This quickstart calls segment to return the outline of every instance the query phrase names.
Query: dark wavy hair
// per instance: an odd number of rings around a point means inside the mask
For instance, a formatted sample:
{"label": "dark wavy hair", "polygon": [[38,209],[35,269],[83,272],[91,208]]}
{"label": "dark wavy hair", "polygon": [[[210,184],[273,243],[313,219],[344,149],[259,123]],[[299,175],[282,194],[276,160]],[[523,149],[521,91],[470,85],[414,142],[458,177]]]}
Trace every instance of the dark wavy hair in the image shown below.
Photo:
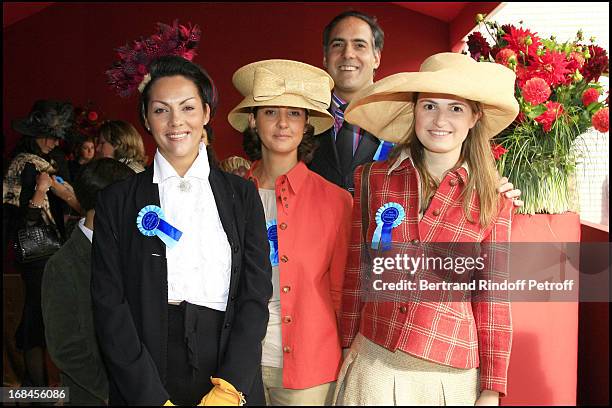
{"label": "dark wavy hair", "polygon": [[81,206],[84,211],[88,211],[95,208],[97,193],[109,185],[127,178],[135,174],[133,170],[125,164],[110,158],[95,159],[85,165],[74,183],[74,189],[76,197]]}
{"label": "dark wavy hair", "polygon": [[[306,122],[304,129],[305,131],[301,142],[298,147],[298,160],[308,164],[313,158],[315,150],[319,147],[319,141],[314,132],[314,127]],[[256,130],[248,127],[243,133],[243,148],[250,161],[260,160],[262,157],[262,142]],[[258,107],[254,107],[252,112],[256,117]]]}
{"label": "dark wavy hair", "polygon": [[381,53],[384,45],[384,32],[378,23],[376,17],[354,10],[349,10],[338,15],[333,18],[324,29],[323,34],[323,46],[324,52],[326,55],[329,44],[331,33],[335,26],[344,19],[350,17],[354,17],[360,19],[368,24],[372,32],[374,39],[374,49]]}
{"label": "dark wavy hair", "polygon": [[213,81],[204,68],[188,60],[178,56],[169,55],[156,58],[149,66],[149,71],[151,78],[144,88],[140,96],[139,111],[139,117],[144,128],[146,129],[145,120],[150,99],[151,86],[159,79],[165,77],[178,76],[182,76],[190,80],[195,84],[203,103],[207,104],[210,108],[210,121],[203,127],[206,130],[208,142],[207,151],[210,161],[216,164],[217,160],[211,146],[214,140],[213,131],[211,125],[219,100],[217,88]]}

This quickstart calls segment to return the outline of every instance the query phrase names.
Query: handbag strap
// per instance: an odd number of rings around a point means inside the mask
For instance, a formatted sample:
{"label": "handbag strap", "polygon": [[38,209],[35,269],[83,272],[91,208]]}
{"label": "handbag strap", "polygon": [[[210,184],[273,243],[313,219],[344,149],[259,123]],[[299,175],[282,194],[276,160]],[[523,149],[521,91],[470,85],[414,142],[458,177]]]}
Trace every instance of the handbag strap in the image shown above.
{"label": "handbag strap", "polygon": [[369,162],[363,166],[362,170],[361,181],[361,192],[360,196],[362,213],[362,237],[364,244],[367,242],[367,233],[369,226],[369,178],[371,169],[373,162]]}

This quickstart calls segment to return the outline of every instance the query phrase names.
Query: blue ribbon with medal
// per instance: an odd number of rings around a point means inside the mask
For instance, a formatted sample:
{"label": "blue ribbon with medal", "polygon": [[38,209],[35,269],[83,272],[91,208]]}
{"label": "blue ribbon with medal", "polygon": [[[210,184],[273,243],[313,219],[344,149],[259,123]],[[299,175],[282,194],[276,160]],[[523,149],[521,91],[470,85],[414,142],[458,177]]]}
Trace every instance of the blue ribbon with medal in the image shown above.
{"label": "blue ribbon with medal", "polygon": [[377,249],[386,250],[391,249],[392,233],[392,229],[400,225],[405,217],[405,209],[399,204],[392,201],[381,206],[376,213],[375,219],[377,226],[372,239],[372,248]]}
{"label": "blue ribbon with medal", "polygon": [[163,211],[160,207],[153,205],[148,205],[140,210],[136,222],[138,228],[141,233],[146,236],[158,236],[169,249],[173,248],[178,242],[182,235],[182,232],[174,227],[166,221]]}
{"label": "blue ribbon with medal", "polygon": [[278,255],[278,244],[277,225],[277,221],[278,220],[274,219],[266,223],[267,233],[267,237],[269,242],[270,248],[270,253],[269,258],[272,266],[277,266],[279,262]]}

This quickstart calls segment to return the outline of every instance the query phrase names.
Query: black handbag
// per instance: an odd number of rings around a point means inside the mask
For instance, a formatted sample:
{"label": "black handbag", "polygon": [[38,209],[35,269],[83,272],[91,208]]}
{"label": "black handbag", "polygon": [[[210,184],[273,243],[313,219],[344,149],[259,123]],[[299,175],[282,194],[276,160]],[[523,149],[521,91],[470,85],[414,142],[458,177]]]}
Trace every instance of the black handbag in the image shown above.
{"label": "black handbag", "polygon": [[61,236],[57,227],[53,224],[48,224],[40,223],[33,226],[26,226],[19,229],[17,232],[14,243],[16,259],[20,264],[25,264],[49,258],[62,247],[62,242]]}

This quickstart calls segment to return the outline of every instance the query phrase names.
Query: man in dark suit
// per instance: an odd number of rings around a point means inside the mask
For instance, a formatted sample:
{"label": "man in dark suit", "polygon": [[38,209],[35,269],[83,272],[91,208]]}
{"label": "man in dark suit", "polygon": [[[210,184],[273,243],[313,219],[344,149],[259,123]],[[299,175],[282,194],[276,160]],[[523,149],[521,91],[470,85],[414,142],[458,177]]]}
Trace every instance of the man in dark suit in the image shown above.
{"label": "man in dark suit", "polygon": [[[365,130],[344,121],[344,110],[358,92],[374,82],[375,73],[380,64],[384,40],[384,34],[375,17],[356,11],[347,11],[335,16],[323,31],[324,67],[333,79],[335,84],[332,94],[330,110],[335,119],[334,127],[319,136],[320,145],[314,153],[312,160],[309,164],[309,168],[323,177],[354,194],[354,171],[358,166],[376,160],[385,160],[394,144],[381,141]],[[514,188],[504,176],[500,181],[498,191],[513,199],[516,206],[522,206],[523,202],[519,198],[521,191]]]}
{"label": "man in dark suit", "polygon": [[374,75],[380,64],[381,54],[384,42],[384,33],[377,23],[375,18],[356,11],[347,11],[337,16],[325,27],[323,35],[324,67],[335,82],[330,110],[335,119],[334,127],[320,136],[320,145],[308,167],[331,182],[353,193],[353,174],[356,167],[375,159],[382,160],[386,158],[385,152],[392,146],[388,143],[383,144],[375,136],[345,121],[343,117],[344,110],[355,94],[374,82]]}
{"label": "man in dark suit", "polygon": [[91,269],[91,242],[93,233],[96,195],[98,191],[106,186],[135,174],[128,166],[113,159],[102,159],[86,164],[74,186],[76,197],[86,215],[74,229],[69,239],[56,254],[51,257],[45,267],[42,284],[42,309],[44,321],[46,342],[51,359],[61,371],[62,386],[69,388],[69,401],[64,405],[106,405],[108,401],[108,379],[95,335],[90,287]]}

